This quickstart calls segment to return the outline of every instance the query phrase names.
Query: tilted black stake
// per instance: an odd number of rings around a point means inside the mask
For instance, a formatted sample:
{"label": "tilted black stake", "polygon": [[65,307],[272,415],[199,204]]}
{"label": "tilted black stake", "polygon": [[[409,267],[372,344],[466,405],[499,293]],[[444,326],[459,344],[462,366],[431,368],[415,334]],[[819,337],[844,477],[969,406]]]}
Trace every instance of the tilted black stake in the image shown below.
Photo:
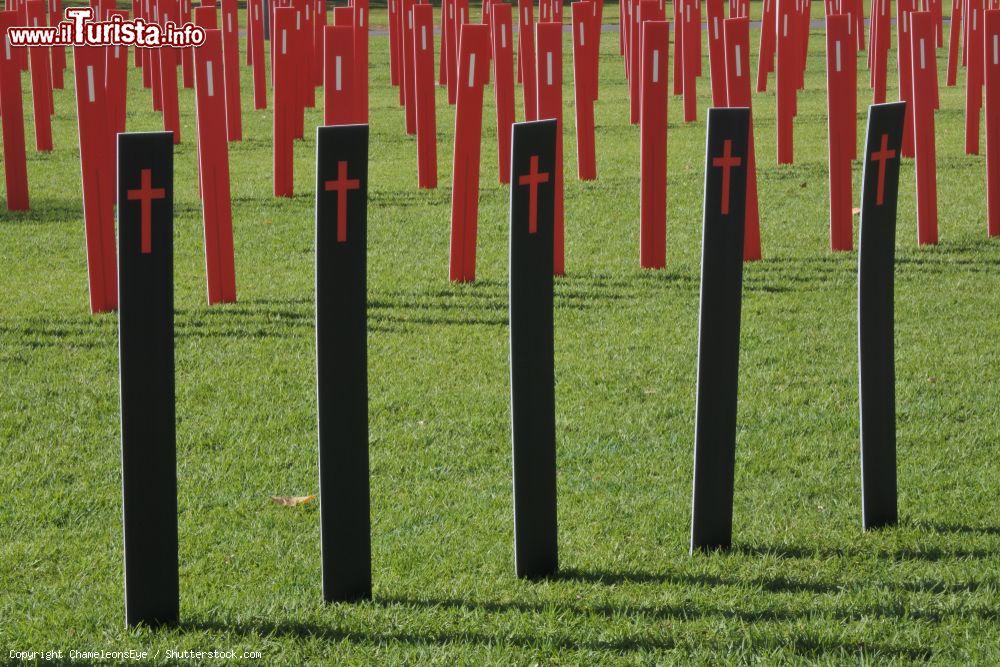
{"label": "tilted black stake", "polygon": [[558,567],[557,539],[553,313],[553,251],[556,120],[513,124],[512,138],[510,221],[510,303],[511,393],[515,547],[515,570],[518,577],[537,578],[555,574]]}
{"label": "tilted black stake", "polygon": [[708,114],[697,385],[691,550],[727,549],[731,547],[739,358],[749,110],[743,108],[711,108]]}
{"label": "tilted black stake", "polygon": [[177,623],[179,607],[173,317],[173,136],[168,132],[118,134],[118,174],[117,181],[119,320],[126,625]]}
{"label": "tilted black stake", "polygon": [[316,244],[316,306],[318,418],[323,594],[326,601],[363,599],[372,596],[368,432],[366,263],[367,176],[369,127],[365,125],[317,127]]}
{"label": "tilted black stake", "polygon": [[872,105],[869,112],[863,180],[859,251],[859,371],[863,526],[865,530],[897,523],[896,438],[894,356],[894,255],[900,152],[906,102]]}

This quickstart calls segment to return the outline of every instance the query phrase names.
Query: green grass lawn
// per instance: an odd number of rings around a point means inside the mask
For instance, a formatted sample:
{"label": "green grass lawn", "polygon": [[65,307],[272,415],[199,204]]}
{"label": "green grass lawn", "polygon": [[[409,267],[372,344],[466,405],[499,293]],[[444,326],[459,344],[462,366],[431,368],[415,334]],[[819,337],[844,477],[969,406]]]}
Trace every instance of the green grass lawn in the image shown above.
{"label": "green grass lawn", "polygon": [[[485,95],[478,282],[453,286],[447,279],[453,109],[438,95],[440,189],[416,189],[416,148],[388,80],[387,38],[373,38],[369,235],[370,397],[374,601],[325,606],[321,599],[318,507],[277,507],[269,497],[318,492],[314,365],[313,132],[296,145],[295,198],[271,196],[271,112],[252,111],[250,72],[244,68],[244,141],[230,145],[239,303],[207,308],[192,91],[182,91],[183,140],[175,157],[176,337],[181,627],[155,630],[124,628],[116,317],[89,315],[73,78],[56,95],[55,152],[36,154],[25,95],[32,211],[0,214],[0,664],[15,650],[148,650],[161,663],[169,649],[259,651],[269,664],[438,662],[467,664],[729,662],[1000,662],[1000,243],[985,236],[985,160],[962,153],[964,89],[943,87],[937,122],[941,245],[917,249],[913,162],[903,160],[897,244],[897,391],[901,525],[867,535],[861,532],[856,349],[856,254],[829,252],[825,67],[822,33],[815,31],[795,130],[795,165],[776,167],[774,89],[754,96],[764,260],[746,267],[733,550],[727,554],[688,556],[705,123],[682,124],[678,97],[670,100],[667,270],[651,272],[638,268],[639,131],[627,123],[626,90],[615,33],[604,33],[597,125],[599,181],[576,181],[569,44],[565,56],[567,276],[555,286],[556,359],[561,577],[539,584],[513,577],[507,309],[507,189],[498,185],[492,88]],[[161,129],[135,69],[130,70],[129,130]],[[698,114],[704,119],[710,81],[702,78]],[[306,128],[321,123],[321,108],[307,111]],[[871,99],[861,66],[861,105]]]}

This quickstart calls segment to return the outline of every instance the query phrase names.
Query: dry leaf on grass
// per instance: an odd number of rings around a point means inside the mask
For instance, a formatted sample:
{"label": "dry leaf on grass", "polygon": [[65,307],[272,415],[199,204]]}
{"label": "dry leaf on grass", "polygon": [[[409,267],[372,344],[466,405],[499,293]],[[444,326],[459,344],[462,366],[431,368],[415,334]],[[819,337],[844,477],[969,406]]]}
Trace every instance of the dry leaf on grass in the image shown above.
{"label": "dry leaf on grass", "polygon": [[271,496],[271,500],[278,505],[292,507],[306,504],[312,501],[317,497],[313,494],[305,496]]}

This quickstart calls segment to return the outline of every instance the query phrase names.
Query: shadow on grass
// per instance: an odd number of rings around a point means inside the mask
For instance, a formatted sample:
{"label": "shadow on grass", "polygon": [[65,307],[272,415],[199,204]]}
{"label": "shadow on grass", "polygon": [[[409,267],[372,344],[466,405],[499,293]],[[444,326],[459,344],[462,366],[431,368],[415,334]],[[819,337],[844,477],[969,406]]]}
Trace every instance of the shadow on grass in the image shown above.
{"label": "shadow on grass", "polygon": [[[468,622],[465,630],[441,630],[433,628],[403,631],[354,630],[342,627],[338,619],[328,623],[291,621],[281,622],[257,620],[231,622],[196,619],[179,624],[180,630],[218,633],[253,638],[303,639],[371,645],[394,643],[425,647],[464,645],[494,648],[500,646],[529,650],[546,649],[619,653],[639,653],[691,648],[692,643],[712,642],[703,636],[691,641],[647,633],[632,633],[605,639],[591,634],[576,636],[549,633],[536,635],[502,629],[495,632],[484,631],[480,623]],[[558,612],[567,609],[581,615],[596,614],[617,618],[645,615],[680,621],[709,616],[729,618],[743,622],[760,622],[794,620],[797,616],[765,610],[759,613],[720,610],[704,613],[695,608],[637,606],[619,607],[608,605],[588,607],[499,602],[481,602],[447,599],[424,599],[388,598],[365,603],[358,607],[339,604],[333,606],[339,619],[349,609],[392,608],[440,609],[489,614]],[[804,657],[841,656],[875,656],[925,662],[935,656],[931,650],[880,642],[850,641],[832,637],[804,636],[786,640],[779,636],[767,637],[755,634],[752,646],[743,646],[749,651],[772,651],[785,649]],[[724,637],[715,641],[715,650],[725,653],[733,649]],[[673,634],[683,634],[675,626],[669,629]]]}

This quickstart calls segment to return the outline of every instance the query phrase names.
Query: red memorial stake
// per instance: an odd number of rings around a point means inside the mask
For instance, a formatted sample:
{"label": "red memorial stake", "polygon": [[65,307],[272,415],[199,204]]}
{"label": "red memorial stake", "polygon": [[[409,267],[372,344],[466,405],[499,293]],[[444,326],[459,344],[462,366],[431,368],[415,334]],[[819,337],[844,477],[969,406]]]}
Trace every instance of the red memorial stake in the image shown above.
{"label": "red memorial stake", "polygon": [[[158,57],[153,61],[158,63],[159,71],[161,106],[163,113],[163,130],[173,132],[173,143],[178,145],[181,141],[181,131],[178,93],[177,70],[179,50],[165,46],[157,49]],[[158,0],[157,6],[161,20],[164,25],[169,21],[176,24],[179,19],[180,12],[177,0]]]}
{"label": "red memorial stake", "polygon": [[[985,110],[986,142],[987,204],[988,234],[991,238],[1000,236],[1000,11],[995,9],[986,12],[985,25],[985,40],[986,52],[984,73],[986,94]],[[930,135],[933,140],[933,127]]]}
{"label": "red memorial stake", "polygon": [[749,18],[744,15],[739,17],[725,20],[723,28],[726,69],[726,102],[728,107],[745,107],[750,109],[750,126],[748,130],[748,138],[745,210],[744,257],[745,261],[754,261],[762,259],[754,141],[749,52]]}
{"label": "red memorial stake", "polygon": [[357,123],[357,116],[354,79],[354,28],[350,25],[335,25],[325,27],[324,54],[325,59],[324,76],[324,125],[340,125]]}
{"label": "red memorial stake", "polygon": [[700,3],[696,0],[689,0],[684,4],[683,33],[683,61],[682,74],[684,121],[689,122],[697,120],[697,90],[696,81],[701,65],[700,26],[701,28]]}
{"label": "red memorial stake", "polygon": [[934,122],[936,102],[937,75],[935,18],[932,12],[910,12],[909,31],[911,41],[912,63],[912,105],[915,157],[917,206],[917,230],[918,244],[936,244],[938,239],[936,164],[936,148]]}
{"label": "red memorial stake", "polygon": [[685,29],[685,7],[687,3],[694,0],[673,0],[672,4],[673,8],[674,47],[673,58],[673,94],[679,96],[683,94],[683,61],[684,63],[683,41]]}
{"label": "red memorial stake", "polygon": [[401,64],[403,69],[401,73],[401,90],[403,98],[405,117],[405,130],[407,134],[415,134],[416,126],[415,91],[414,87],[415,79],[414,54],[413,21],[412,9],[416,4],[415,0],[401,0],[402,15],[402,51]]}
{"label": "red memorial stake", "polygon": [[369,70],[369,0],[352,0],[352,5],[354,9],[354,23],[355,31],[354,40],[355,56],[354,60],[355,66],[355,80],[359,123],[369,123],[369,97],[370,93]]}
{"label": "red memorial stake", "polygon": [[[33,116],[34,122],[36,151],[49,152],[53,149],[50,111],[52,108],[51,69],[47,47],[32,47],[27,49],[30,66]],[[45,0],[26,0],[25,5],[28,26],[38,27],[46,25],[45,16]]]}
{"label": "red memorial stake", "polygon": [[482,124],[483,89],[489,77],[489,63],[487,51],[489,47],[489,27],[479,24],[466,24],[460,29],[460,48],[455,82],[457,86],[456,94],[455,137],[452,176],[451,236],[449,273],[451,281],[468,282],[475,280],[479,177]]}
{"label": "red memorial stake", "polygon": [[[126,132],[128,57],[128,51],[127,47],[117,45],[106,48],[106,66],[105,87],[109,119],[113,133]],[[124,10],[112,10],[111,14],[119,16],[123,19],[128,19],[128,12]]]}
{"label": "red memorial stake", "polygon": [[[64,72],[66,68],[66,50],[64,46],[53,46],[51,49],[51,76],[53,88],[58,89],[64,89]],[[62,3],[61,0],[50,0],[49,8],[50,16],[50,23],[56,23],[63,19]]]}
{"label": "red memorial stake", "polygon": [[979,153],[980,116],[983,98],[984,34],[982,23],[982,0],[967,0],[968,32],[968,60],[966,86],[965,135],[965,149],[967,154],[974,155]]}
{"label": "red memorial stake", "polygon": [[275,196],[292,197],[293,193],[294,174],[293,170],[294,158],[294,120],[297,92],[295,87],[294,70],[297,64],[291,42],[295,36],[295,10],[289,7],[274,9],[271,35],[274,52],[272,63],[274,87],[273,140],[273,158],[274,192]]}
{"label": "red memorial stake", "polygon": [[220,30],[207,30],[205,42],[195,50],[195,94],[200,168],[202,188],[201,192],[205,237],[208,304],[236,302],[236,293],[229,165],[226,129],[226,109],[223,37]]}
{"label": "red memorial stake", "polygon": [[777,106],[777,164],[791,164],[793,160],[793,121],[795,113],[797,82],[797,75],[794,56],[795,40],[794,0],[775,0],[777,4],[777,38],[776,55],[777,65],[776,80],[777,92],[776,96]]}
{"label": "red memorial stake", "polygon": [[775,10],[777,0],[763,0],[759,53],[756,88],[757,92],[765,92],[767,86],[768,74],[773,71],[776,45],[777,27],[777,20]]}
{"label": "red memorial stake", "polygon": [[591,50],[594,46],[590,32],[589,25],[593,18],[593,1],[573,2],[571,9],[572,14],[574,84],[578,174],[580,180],[596,180],[597,172],[595,141],[594,100],[595,99]]}
{"label": "red memorial stake", "polygon": [[[114,224],[114,202],[115,176],[113,168],[113,135],[109,126],[106,100],[102,85],[105,55],[102,47],[77,47],[73,49],[80,146],[84,214],[91,310],[95,313],[111,311],[117,308],[117,278],[115,229]],[[5,124],[7,119],[5,105],[4,110]]]}
{"label": "red memorial stake", "polygon": [[913,78],[912,53],[910,31],[910,17],[913,10],[914,0],[897,0],[897,57],[900,100],[907,102],[904,120],[903,136],[901,148],[901,157],[913,158],[914,153],[913,94]]}
{"label": "red memorial stake", "polygon": [[511,5],[504,2],[492,2],[491,7],[492,18],[491,23],[492,59],[494,68],[494,87],[496,111],[499,181],[504,184],[509,183],[510,173],[511,141],[511,129],[515,119],[512,13]]}
{"label": "red memorial stake", "polygon": [[656,269],[665,267],[666,245],[667,130],[668,86],[670,35],[670,24],[666,21],[647,21],[642,24],[643,36],[643,54],[640,73],[633,73],[641,77],[640,150],[640,241],[639,246],[640,264],[642,268]]}
{"label": "red memorial stake", "polygon": [[554,275],[560,276],[565,274],[564,221],[564,197],[563,152],[562,130],[563,126],[562,109],[562,23],[538,23],[536,27],[536,70],[535,74],[538,84],[538,105],[537,116],[538,120],[553,119],[557,120],[556,139],[555,172],[554,176],[553,267]]}
{"label": "red memorial stake", "polygon": [[314,56],[312,74],[312,81],[314,86],[322,86],[324,78],[324,49],[325,29],[327,26],[327,21],[326,0],[312,0],[313,4],[313,50]]}
{"label": "red memorial stake", "polygon": [[831,249],[835,251],[848,251],[853,248],[852,177],[851,162],[853,157],[848,136],[851,127],[847,115],[854,112],[848,105],[848,88],[857,83],[850,76],[849,60],[855,59],[854,47],[850,36],[851,20],[848,15],[837,14],[826,17],[827,78],[829,133],[830,237]]}
{"label": "red memorial stake", "polygon": [[254,108],[259,111],[267,108],[267,80],[265,67],[263,25],[263,0],[251,0],[250,9],[250,18],[249,23],[251,27],[249,40],[248,51],[252,53],[252,64]]}
{"label": "red memorial stake", "polygon": [[29,209],[29,201],[25,146],[22,89],[21,85],[20,66],[8,41],[7,28],[22,25],[17,11],[1,11],[0,16],[0,40],[2,47],[0,54],[0,102],[2,129],[5,184],[7,209],[13,211]]}
{"label": "red memorial stake", "polygon": [[225,112],[227,137],[229,141],[240,141],[242,137],[242,123],[241,100],[239,42],[239,28],[237,0],[222,0],[221,6],[222,16],[222,38],[223,60],[225,80]]}
{"label": "red memorial stake", "polygon": [[[399,0],[389,0],[387,11],[387,15],[389,43],[390,75],[390,84],[393,86],[399,86],[399,46],[398,23],[398,10]],[[443,27],[446,10],[447,0],[443,0],[441,7],[442,19],[442,55],[444,52],[443,42],[446,32]],[[442,73],[444,70],[443,54],[442,56]]]}
{"label": "red memorial stake", "polygon": [[709,65],[713,106],[720,107],[726,106],[727,92],[727,73],[724,38],[724,4],[723,0],[706,0],[706,10],[708,26]]}
{"label": "red memorial stake", "polygon": [[525,121],[531,121],[537,120],[537,86],[534,67],[535,57],[535,36],[532,0],[518,0],[519,23],[518,46],[518,53],[519,71],[521,75]]}
{"label": "red memorial stake", "polygon": [[433,7],[429,4],[421,4],[413,7],[414,35],[415,100],[418,164],[418,188],[437,188],[437,138],[435,97],[434,64]]}
{"label": "red memorial stake", "polygon": [[886,93],[888,58],[891,42],[890,8],[889,0],[874,0],[875,9],[872,19],[872,47],[870,55],[872,71],[873,103],[880,104],[886,102]]}
{"label": "red memorial stake", "polygon": [[948,86],[955,86],[957,82],[957,74],[959,59],[959,43],[961,38],[963,21],[963,11],[966,0],[953,0],[949,33],[949,45],[947,67],[947,77],[946,82]]}

